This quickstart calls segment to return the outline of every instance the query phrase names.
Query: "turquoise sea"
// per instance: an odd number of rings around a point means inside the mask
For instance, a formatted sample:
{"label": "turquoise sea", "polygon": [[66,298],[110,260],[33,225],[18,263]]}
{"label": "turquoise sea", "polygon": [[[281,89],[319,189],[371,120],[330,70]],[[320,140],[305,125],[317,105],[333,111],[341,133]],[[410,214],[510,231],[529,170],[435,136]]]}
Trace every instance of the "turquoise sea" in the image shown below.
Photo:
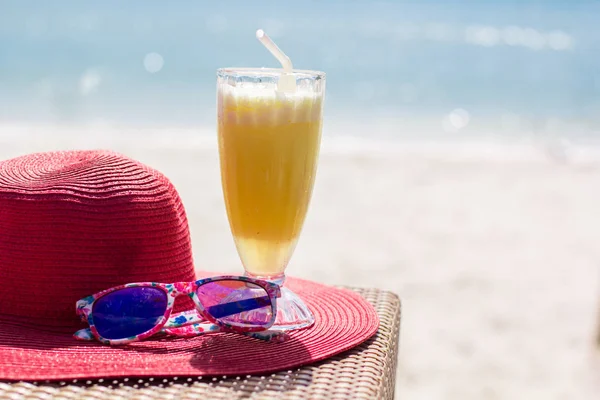
{"label": "turquoise sea", "polygon": [[116,126],[189,127],[213,127],[215,115],[215,69],[228,66],[277,67],[277,63],[253,36],[256,29],[263,28],[291,58],[296,68],[321,70],[327,72],[326,122],[331,124],[324,134],[395,138],[427,136],[436,138],[489,136],[498,138],[555,137],[573,141],[593,141],[600,138],[600,1],[497,1],[331,1],[138,1],[60,1],[0,0],[0,122],[56,125],[101,124]]}

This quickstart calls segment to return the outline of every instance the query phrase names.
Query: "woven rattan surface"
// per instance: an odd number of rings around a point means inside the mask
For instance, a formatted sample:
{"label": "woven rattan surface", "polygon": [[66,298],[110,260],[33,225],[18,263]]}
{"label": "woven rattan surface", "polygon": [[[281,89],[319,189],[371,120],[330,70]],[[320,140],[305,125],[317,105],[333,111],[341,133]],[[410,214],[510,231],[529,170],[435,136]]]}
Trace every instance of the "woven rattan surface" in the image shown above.
{"label": "woven rattan surface", "polygon": [[395,294],[375,289],[362,289],[350,288],[364,297],[375,307],[380,318],[380,327],[376,335],[360,346],[324,361],[292,370],[266,375],[224,377],[117,379],[82,381],[0,383],[0,399],[95,399],[99,400],[134,399],[146,400],[187,399],[343,399],[393,399],[394,393],[401,311],[400,300]]}

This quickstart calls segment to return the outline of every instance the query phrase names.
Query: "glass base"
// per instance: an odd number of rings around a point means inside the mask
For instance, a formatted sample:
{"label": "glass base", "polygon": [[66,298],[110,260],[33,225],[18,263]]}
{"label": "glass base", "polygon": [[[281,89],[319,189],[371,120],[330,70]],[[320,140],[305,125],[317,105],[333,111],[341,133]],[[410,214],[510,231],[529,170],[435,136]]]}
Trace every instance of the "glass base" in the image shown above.
{"label": "glass base", "polygon": [[277,299],[277,315],[275,323],[269,330],[274,331],[281,331],[296,330],[311,327],[315,321],[314,316],[305,303],[301,300],[299,296],[289,289],[283,286],[285,279],[285,275],[281,275],[276,277],[262,277],[246,273],[245,275],[252,278],[265,280],[277,283],[281,286],[281,297]]}

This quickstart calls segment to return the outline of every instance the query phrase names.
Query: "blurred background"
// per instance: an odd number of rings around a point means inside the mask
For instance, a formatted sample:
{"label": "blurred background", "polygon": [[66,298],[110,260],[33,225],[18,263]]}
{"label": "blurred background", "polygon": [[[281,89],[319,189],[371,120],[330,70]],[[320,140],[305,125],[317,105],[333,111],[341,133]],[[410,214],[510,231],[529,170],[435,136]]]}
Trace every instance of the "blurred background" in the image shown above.
{"label": "blurred background", "polygon": [[108,148],[122,152],[164,172],[178,187],[189,216],[197,268],[206,270],[241,272],[223,205],[216,143],[215,70],[220,67],[277,67],[277,63],[253,36],[262,27],[291,58],[296,68],[321,70],[327,73],[324,137],[316,187],[303,234],[287,274],[334,284],[377,287],[397,292],[404,302],[397,390],[399,399],[593,399],[600,391],[600,366],[593,338],[599,317],[600,205],[600,2],[583,0],[387,1],[171,1],[60,1],[0,0],[0,159],[51,149]]}

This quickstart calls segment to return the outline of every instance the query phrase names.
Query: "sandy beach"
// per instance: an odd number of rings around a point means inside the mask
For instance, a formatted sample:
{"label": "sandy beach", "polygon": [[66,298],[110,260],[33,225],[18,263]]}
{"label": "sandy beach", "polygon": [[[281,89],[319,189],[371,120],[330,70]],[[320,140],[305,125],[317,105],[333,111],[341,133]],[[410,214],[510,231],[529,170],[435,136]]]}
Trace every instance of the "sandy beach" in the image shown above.
{"label": "sandy beach", "polygon": [[[403,303],[397,399],[594,399],[600,391],[600,348],[594,350],[594,337],[600,304],[600,184],[600,158],[589,148],[543,148],[526,145],[458,144],[435,145],[425,144],[368,145],[362,142],[339,142],[325,137],[312,204],[301,239],[287,271],[291,275],[333,284],[383,288],[399,294]],[[216,137],[194,131],[151,130],[123,131],[113,128],[108,135],[105,128],[55,128],[0,124],[0,159],[46,150],[82,148],[110,148],[137,159],[165,173],[177,187],[188,212],[197,269],[242,272],[230,234],[221,193]]]}

